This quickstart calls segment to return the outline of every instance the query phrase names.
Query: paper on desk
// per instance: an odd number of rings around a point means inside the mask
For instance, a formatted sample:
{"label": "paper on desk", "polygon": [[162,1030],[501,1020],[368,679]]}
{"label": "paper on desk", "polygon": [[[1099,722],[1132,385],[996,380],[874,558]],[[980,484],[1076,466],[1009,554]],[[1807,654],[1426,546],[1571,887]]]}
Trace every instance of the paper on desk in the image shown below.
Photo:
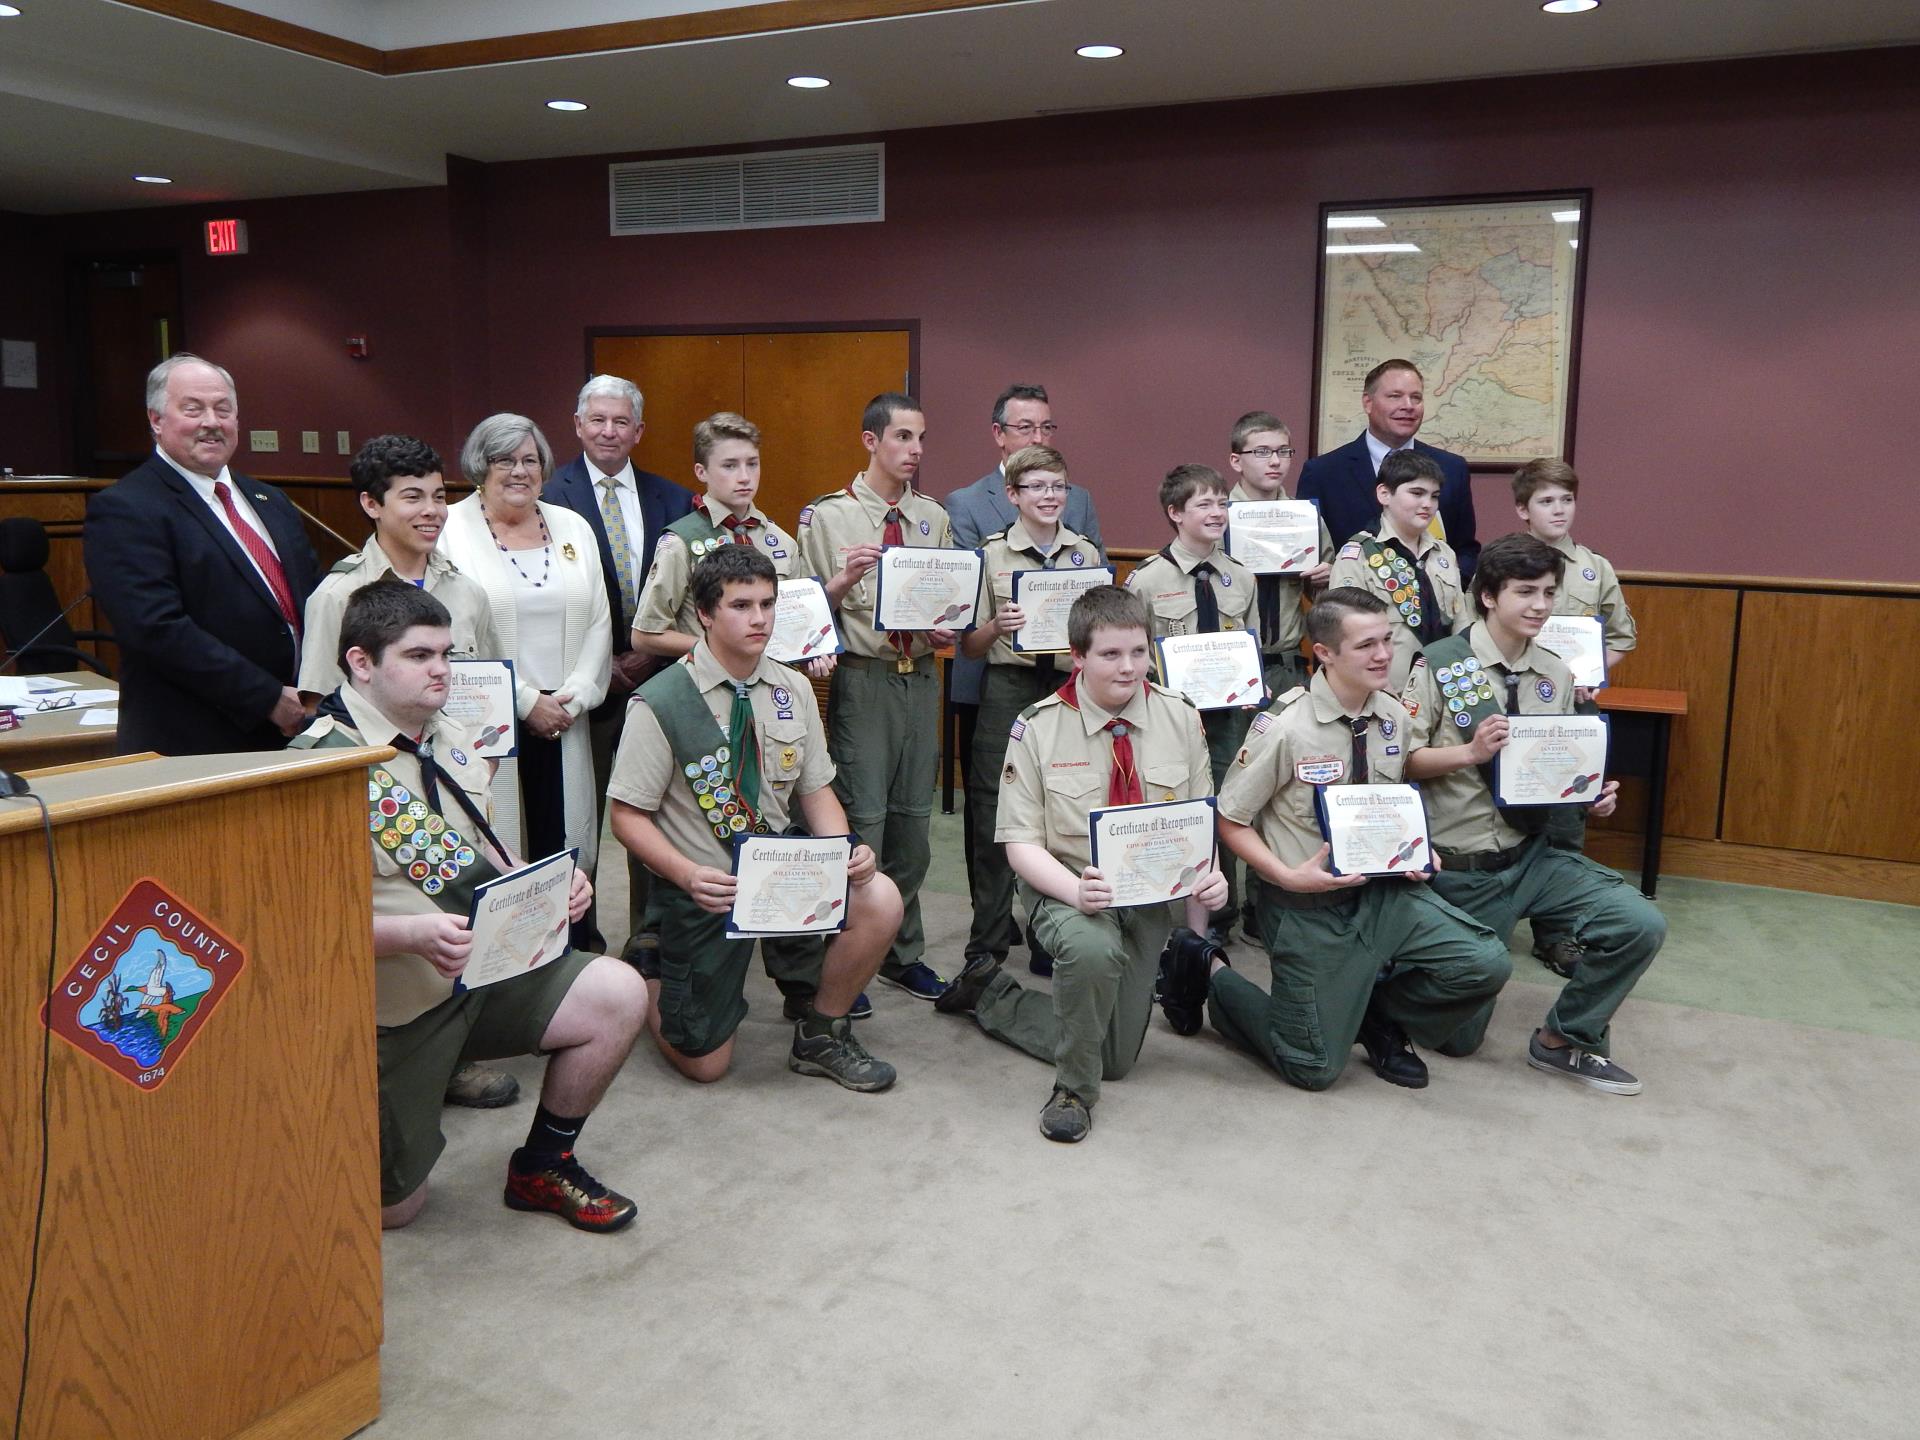
{"label": "paper on desk", "polygon": [[117,706],[113,708],[98,708],[86,710],[79,718],[78,725],[85,727],[117,726]]}
{"label": "paper on desk", "polygon": [[21,708],[31,708],[36,697],[52,691],[75,688],[77,682],[49,676],[0,676],[0,704]]}
{"label": "paper on desk", "polygon": [[80,707],[104,704],[117,704],[118,691],[109,688],[87,690],[78,690],[71,695],[72,704]]}

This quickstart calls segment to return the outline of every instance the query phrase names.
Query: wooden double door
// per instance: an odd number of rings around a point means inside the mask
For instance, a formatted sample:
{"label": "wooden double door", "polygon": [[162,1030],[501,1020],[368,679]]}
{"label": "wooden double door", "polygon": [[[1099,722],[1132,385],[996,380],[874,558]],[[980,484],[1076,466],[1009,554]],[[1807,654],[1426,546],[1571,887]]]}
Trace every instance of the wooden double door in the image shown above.
{"label": "wooden double door", "polygon": [[806,502],[853,479],[868,460],[860,439],[862,411],[874,394],[912,388],[913,329],[905,324],[899,328],[792,332],[611,334],[597,331],[591,338],[592,371],[621,376],[638,385],[644,396],[645,433],[632,454],[633,463],[699,491],[692,475],[693,426],[717,411],[730,410],[743,415],[763,430],[760,509],[789,529]]}

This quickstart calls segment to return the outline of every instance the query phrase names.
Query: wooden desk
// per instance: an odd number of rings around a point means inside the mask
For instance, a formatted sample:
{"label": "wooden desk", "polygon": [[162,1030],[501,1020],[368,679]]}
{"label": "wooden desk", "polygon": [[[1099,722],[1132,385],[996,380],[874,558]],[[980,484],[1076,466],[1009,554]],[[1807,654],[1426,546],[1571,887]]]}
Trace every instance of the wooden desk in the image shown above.
{"label": "wooden desk", "polygon": [[[24,710],[17,712],[21,723],[18,728],[0,731],[0,768],[16,772],[110,757],[115,752],[117,733],[116,725],[90,726],[81,724],[81,717],[94,707],[75,707],[43,712]],[[82,688],[117,690],[117,681],[88,671],[58,672],[53,678],[72,680]]]}
{"label": "wooden desk", "polygon": [[1605,686],[1594,694],[1598,708],[1614,718],[1609,757],[1609,771],[1644,777],[1648,783],[1648,804],[1641,863],[1641,889],[1648,898],[1655,898],[1659,878],[1672,719],[1688,714],[1688,697],[1684,691]]}

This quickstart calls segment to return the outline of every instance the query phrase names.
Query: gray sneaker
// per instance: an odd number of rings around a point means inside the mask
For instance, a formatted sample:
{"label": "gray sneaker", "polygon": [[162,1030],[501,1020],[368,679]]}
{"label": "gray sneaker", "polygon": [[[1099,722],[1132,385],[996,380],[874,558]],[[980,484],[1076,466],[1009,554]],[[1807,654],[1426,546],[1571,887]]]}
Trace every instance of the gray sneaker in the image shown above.
{"label": "gray sneaker", "polygon": [[1529,1041],[1528,1060],[1532,1067],[1548,1073],[1560,1075],[1599,1090],[1614,1094],[1633,1095],[1641,1092],[1643,1085],[1636,1077],[1606,1057],[1571,1044],[1557,1049],[1548,1047],[1542,1042],[1539,1031],[1535,1031]]}
{"label": "gray sneaker", "polygon": [[878,1092],[890,1087],[897,1077],[894,1067],[873,1057],[854,1036],[850,1019],[842,1017],[831,1020],[827,1035],[804,1034],[805,1021],[796,1026],[787,1068],[799,1074],[830,1078],[845,1088],[859,1092]]}
{"label": "gray sneaker", "polygon": [[1056,1086],[1049,1101],[1040,1114],[1039,1125],[1040,1131],[1045,1138],[1062,1143],[1076,1143],[1087,1137],[1091,1128],[1091,1110],[1078,1095],[1063,1086]]}

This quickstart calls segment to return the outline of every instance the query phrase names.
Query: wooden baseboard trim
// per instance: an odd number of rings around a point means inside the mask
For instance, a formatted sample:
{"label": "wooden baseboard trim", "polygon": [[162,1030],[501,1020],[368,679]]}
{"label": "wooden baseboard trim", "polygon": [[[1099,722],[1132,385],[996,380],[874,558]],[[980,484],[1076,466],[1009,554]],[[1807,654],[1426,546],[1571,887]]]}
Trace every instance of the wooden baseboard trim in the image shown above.
{"label": "wooden baseboard trim", "polygon": [[[1663,845],[1661,875],[1673,875],[1920,906],[1920,865],[1668,836]],[[1586,851],[1598,861],[1634,873],[1641,858],[1641,838],[1626,832],[1589,831]]]}
{"label": "wooden baseboard trim", "polygon": [[237,1433],[231,1440],[342,1440],[376,1421],[380,1412],[379,1357],[376,1351],[317,1385],[284,1406]]}

